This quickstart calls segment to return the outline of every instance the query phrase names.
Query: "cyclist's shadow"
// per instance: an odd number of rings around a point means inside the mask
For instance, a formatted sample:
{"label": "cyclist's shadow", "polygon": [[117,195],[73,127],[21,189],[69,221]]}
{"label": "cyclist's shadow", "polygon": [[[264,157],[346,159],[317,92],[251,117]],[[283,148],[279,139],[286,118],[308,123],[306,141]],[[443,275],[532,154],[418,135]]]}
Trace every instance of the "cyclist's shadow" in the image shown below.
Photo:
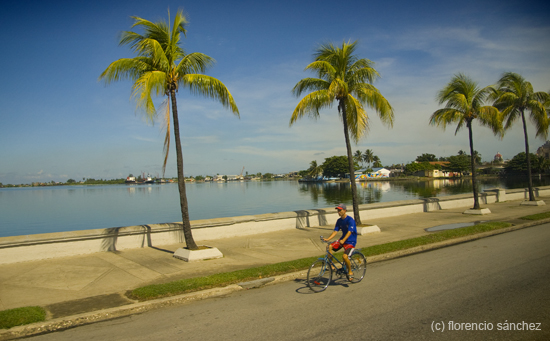
{"label": "cyclist's shadow", "polygon": [[[336,275],[336,278],[333,278],[326,289],[323,291],[330,290],[330,288],[338,287],[339,286],[348,288],[351,283],[349,282],[345,276],[340,277]],[[308,285],[307,284],[307,279],[302,278],[298,278],[294,280],[294,282],[302,284],[303,286],[296,289],[296,292],[300,294],[314,294],[319,293],[310,289]]]}

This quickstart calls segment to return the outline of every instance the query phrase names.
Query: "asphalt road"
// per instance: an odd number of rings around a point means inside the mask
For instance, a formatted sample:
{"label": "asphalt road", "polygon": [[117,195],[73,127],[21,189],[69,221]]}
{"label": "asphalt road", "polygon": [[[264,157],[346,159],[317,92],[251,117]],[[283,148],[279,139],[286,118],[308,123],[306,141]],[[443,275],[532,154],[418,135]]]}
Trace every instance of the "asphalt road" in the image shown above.
{"label": "asphalt road", "polygon": [[[550,340],[550,223],[417,255],[369,265],[366,278],[360,284],[348,284],[345,279],[338,280],[323,293],[312,294],[303,282],[291,282],[238,292],[225,297],[212,299],[80,327],[60,332],[28,338],[32,340],[232,340],[300,340],[318,338],[328,340],[350,340],[354,339],[377,340]],[[471,332],[468,328],[485,329]]]}

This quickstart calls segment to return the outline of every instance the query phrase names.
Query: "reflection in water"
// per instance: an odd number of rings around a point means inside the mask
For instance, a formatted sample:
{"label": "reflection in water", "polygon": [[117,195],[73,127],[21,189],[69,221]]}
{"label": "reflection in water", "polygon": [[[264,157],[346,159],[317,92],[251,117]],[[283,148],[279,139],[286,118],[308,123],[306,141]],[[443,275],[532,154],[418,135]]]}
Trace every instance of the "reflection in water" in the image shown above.
{"label": "reflection in water", "polygon": [[[458,178],[454,179],[416,180],[373,181],[361,182],[357,182],[359,204],[367,204],[379,202],[383,202],[413,199],[419,199],[460,194],[468,194],[473,192],[472,180],[468,178]],[[311,196],[311,200],[316,204],[324,201],[330,204],[346,203],[351,205],[352,201],[352,195],[349,183],[300,183],[300,192],[307,193]],[[499,187],[502,188],[522,188],[527,187],[528,178],[483,178],[478,181],[478,193],[482,193],[486,189]],[[533,186],[546,186],[550,185],[550,178],[543,178],[533,178]]]}
{"label": "reflection in water", "polygon": [[319,204],[319,200],[322,199],[321,201],[331,205],[338,205],[339,203],[352,202],[352,195],[350,185],[349,183],[301,183],[300,186],[299,191],[303,193],[309,193],[311,197],[312,202],[317,206]]}

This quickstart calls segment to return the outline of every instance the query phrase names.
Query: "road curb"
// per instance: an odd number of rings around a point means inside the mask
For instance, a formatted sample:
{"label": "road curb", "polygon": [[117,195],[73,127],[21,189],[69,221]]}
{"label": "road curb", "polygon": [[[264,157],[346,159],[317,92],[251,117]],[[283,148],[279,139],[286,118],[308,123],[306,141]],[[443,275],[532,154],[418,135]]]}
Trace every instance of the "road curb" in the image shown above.
{"label": "road curb", "polygon": [[[0,331],[0,341],[10,340],[53,332],[102,321],[143,313],[150,310],[187,303],[208,298],[224,296],[237,291],[261,287],[289,281],[303,279],[307,274],[307,269],[262,279],[246,282],[169,297],[135,303],[118,307],[101,310],[94,312],[75,315],[12,328]],[[412,248],[375,256],[367,257],[367,264],[390,260],[415,254],[446,247],[518,230],[529,227],[550,223],[550,218],[548,218],[491,231]]]}
{"label": "road curb", "polygon": [[102,321],[143,313],[147,311],[159,308],[177,305],[212,297],[224,296],[236,291],[243,290],[241,286],[233,284],[223,287],[210,289],[169,297],[135,303],[118,307],[101,310],[94,312],[54,319],[37,323],[14,327],[8,330],[0,332],[0,341],[8,340],[53,332]]}

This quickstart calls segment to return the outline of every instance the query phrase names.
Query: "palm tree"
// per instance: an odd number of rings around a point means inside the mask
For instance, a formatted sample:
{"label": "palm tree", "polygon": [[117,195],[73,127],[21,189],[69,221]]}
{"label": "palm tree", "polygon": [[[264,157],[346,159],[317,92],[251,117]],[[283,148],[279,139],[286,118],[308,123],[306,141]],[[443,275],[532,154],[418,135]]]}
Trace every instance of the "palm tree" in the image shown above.
{"label": "palm tree", "polygon": [[476,150],[474,150],[474,158],[475,162],[477,165],[481,165],[481,154]]}
{"label": "palm tree", "polygon": [[354,155],[353,157],[355,162],[358,164],[361,163],[361,165],[362,165],[364,161],[362,152],[359,150],[357,150]]}
{"label": "palm tree", "polygon": [[143,110],[147,118],[152,122],[157,113],[151,95],[166,96],[163,113],[167,128],[165,140],[165,154],[163,168],[164,175],[170,144],[170,107],[171,107],[176,148],[178,181],[184,236],[187,247],[192,250],[198,249],[191,232],[183,169],[183,162],[176,97],[176,93],[180,86],[187,88],[193,93],[218,100],[225,107],[230,109],[235,115],[239,116],[238,109],[230,93],[222,82],[204,74],[208,67],[212,66],[216,60],[202,53],[194,53],[186,54],[180,45],[181,34],[186,34],[186,27],[187,21],[182,10],[178,10],[171,27],[166,21],[153,22],[137,17],[131,17],[135,20],[131,28],[142,28],[143,34],[130,31],[123,32],[120,39],[120,45],[128,45],[138,55],[133,58],[123,58],[112,62],[98,78],[108,84],[114,81],[124,80],[128,79],[133,81],[132,96],[136,99],[137,107]]}
{"label": "palm tree", "polygon": [[499,111],[494,106],[484,106],[483,103],[494,90],[491,86],[480,89],[475,82],[463,74],[459,74],[454,76],[450,82],[438,93],[437,98],[440,105],[446,102],[445,108],[435,111],[430,118],[430,124],[440,126],[445,129],[447,124],[453,123],[457,123],[455,134],[466,125],[469,133],[470,155],[473,188],[474,204],[473,209],[480,209],[476,181],[473,138],[472,129],[472,122],[476,119],[480,123],[491,128],[496,135],[502,133]]}
{"label": "palm tree", "polygon": [[381,168],[382,166],[382,164],[380,158],[378,156],[374,156],[373,159],[373,167],[377,168]]}
{"label": "palm tree", "polygon": [[322,167],[318,165],[316,160],[313,160],[310,164],[310,166],[308,170],[308,175],[313,177],[315,178],[320,174],[322,173]]}
{"label": "palm tree", "polygon": [[535,171],[538,172],[540,178],[541,173],[545,173],[546,171],[550,166],[550,161],[543,156],[535,156],[534,165]]}
{"label": "palm tree", "polygon": [[533,86],[520,75],[512,72],[508,72],[503,74],[498,83],[498,91],[495,97],[495,101],[494,105],[501,110],[505,123],[504,129],[509,129],[517,118],[521,117],[522,121],[525,141],[525,152],[527,156],[527,165],[529,196],[529,201],[536,201],[532,183],[531,166],[528,137],[526,122],[525,113],[529,111],[531,120],[536,125],[536,136],[546,139],[548,132],[549,120],[547,114],[547,110],[550,99],[550,94],[543,92],[534,92]]}
{"label": "palm tree", "polygon": [[308,65],[304,70],[310,70],[316,73],[319,78],[306,78],[299,81],[293,89],[293,93],[298,97],[305,92],[312,91],[301,100],[295,109],[290,120],[291,125],[306,114],[314,118],[318,118],[320,109],[332,107],[335,100],[338,105],[338,112],[343,122],[344,133],[346,145],[353,202],[354,217],[357,224],[361,224],[359,212],[350,137],[357,143],[368,129],[368,116],[365,110],[366,105],[375,110],[378,114],[383,123],[393,126],[393,110],[389,103],[372,84],[375,79],[379,77],[378,73],[373,67],[373,62],[367,59],[359,59],[354,53],[356,49],[357,42],[350,43],[343,42],[341,47],[336,47],[331,43],[322,45],[315,51],[315,61]]}
{"label": "palm tree", "polygon": [[374,155],[372,150],[371,149],[367,149],[363,155],[364,159],[364,160],[368,165],[369,169],[371,164],[374,160]]}

